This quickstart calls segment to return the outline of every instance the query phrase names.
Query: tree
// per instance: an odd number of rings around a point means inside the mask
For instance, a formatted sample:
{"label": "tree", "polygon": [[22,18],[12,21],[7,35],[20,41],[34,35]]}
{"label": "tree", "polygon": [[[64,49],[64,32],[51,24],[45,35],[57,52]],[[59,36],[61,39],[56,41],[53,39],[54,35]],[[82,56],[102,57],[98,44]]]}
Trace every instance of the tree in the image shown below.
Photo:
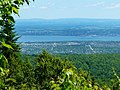
{"label": "tree", "polygon": [[[12,89],[13,90],[12,88],[12,84],[17,82],[16,81],[15,79],[10,77],[11,74],[9,74],[14,72],[11,72],[13,68],[15,69],[15,66],[12,66],[14,65],[12,64],[16,65],[14,64],[18,65],[15,63],[18,63],[17,59],[18,55],[18,54],[16,53],[20,51],[20,47],[19,46],[16,42],[19,37],[18,38],[16,32],[12,31],[14,30],[15,21],[13,16],[11,15],[15,14],[19,16],[19,12],[18,12],[21,5],[24,5],[22,4],[27,3],[29,6],[29,2],[31,1],[27,0],[0,0],[0,89],[4,89],[3,90],[8,87],[9,89],[10,90]],[[10,84],[10,88],[9,86]]]}
{"label": "tree", "polygon": [[15,21],[13,16],[11,15],[15,14],[19,16],[19,13],[18,13],[20,6],[24,4],[25,3],[27,3],[29,6],[29,2],[31,1],[27,0],[1,0],[0,3],[0,41],[5,43],[6,44],[10,45],[13,49],[10,49],[4,46],[3,45],[0,49],[0,51],[8,60],[9,64],[11,64],[12,59],[10,58],[16,59],[18,55],[17,56],[17,52],[21,51],[20,50],[20,47],[19,46],[16,42],[19,37],[18,38],[16,32],[12,31],[14,30]]}

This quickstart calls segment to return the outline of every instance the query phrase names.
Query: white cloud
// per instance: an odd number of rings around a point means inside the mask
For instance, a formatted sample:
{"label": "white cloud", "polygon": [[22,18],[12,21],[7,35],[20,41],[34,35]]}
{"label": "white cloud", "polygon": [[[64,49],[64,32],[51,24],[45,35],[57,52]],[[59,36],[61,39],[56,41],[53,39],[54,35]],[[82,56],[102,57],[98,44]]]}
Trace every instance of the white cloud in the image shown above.
{"label": "white cloud", "polygon": [[56,3],[52,3],[48,2],[47,5],[50,6],[54,6],[55,4]]}
{"label": "white cloud", "polygon": [[52,7],[55,6],[55,3],[51,3],[50,2],[46,3],[46,4],[39,7],[39,9],[47,9]]}
{"label": "white cloud", "polygon": [[49,7],[45,6],[40,6],[39,9],[47,9]]}
{"label": "white cloud", "polygon": [[112,3],[112,4],[106,7],[106,8],[111,9],[120,8],[120,3]]}
{"label": "white cloud", "polygon": [[89,5],[89,7],[95,7],[100,6],[104,6],[104,2],[102,0],[101,2],[97,2],[93,4]]}
{"label": "white cloud", "polygon": [[113,9],[120,8],[120,2],[116,3],[110,3],[108,4],[102,1],[101,2],[97,2],[87,6],[88,7],[98,7],[98,6],[102,8],[109,9]]}

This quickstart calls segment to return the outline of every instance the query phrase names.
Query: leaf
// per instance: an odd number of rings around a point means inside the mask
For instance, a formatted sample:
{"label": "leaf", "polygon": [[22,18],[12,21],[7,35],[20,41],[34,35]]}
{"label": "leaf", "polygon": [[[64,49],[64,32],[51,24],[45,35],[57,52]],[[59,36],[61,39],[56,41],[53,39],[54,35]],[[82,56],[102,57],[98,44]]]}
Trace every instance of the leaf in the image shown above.
{"label": "leaf", "polygon": [[3,23],[3,20],[0,20],[0,24],[2,27]]}
{"label": "leaf", "polygon": [[1,60],[3,56],[0,52],[0,58]]}
{"label": "leaf", "polygon": [[9,73],[9,69],[4,69],[4,71],[8,76]]}
{"label": "leaf", "polygon": [[16,80],[12,78],[8,78],[7,80],[6,78],[6,82],[11,82],[16,83]]}
{"label": "leaf", "polygon": [[14,49],[12,47],[4,42],[2,42],[2,46],[6,47],[10,49]]}
{"label": "leaf", "polygon": [[15,4],[19,4],[19,2],[18,1],[14,1]]}
{"label": "leaf", "polygon": [[8,63],[8,62],[7,58],[3,55],[3,57],[7,63]]}
{"label": "leaf", "polygon": [[0,71],[3,72],[4,72],[3,68],[1,67],[0,66]]}
{"label": "leaf", "polygon": [[1,80],[0,81],[0,87],[5,87],[5,83]]}
{"label": "leaf", "polygon": [[68,69],[66,73],[68,77],[71,75],[73,75],[73,71],[70,69]]}
{"label": "leaf", "polygon": [[11,16],[9,16],[8,18],[9,24],[11,22],[15,23],[15,21],[13,17]]}
{"label": "leaf", "polygon": [[4,70],[1,66],[0,68],[0,76],[4,76],[5,75]]}
{"label": "leaf", "polygon": [[15,14],[18,14],[18,8],[15,6],[13,6],[12,9]]}
{"label": "leaf", "polygon": [[29,0],[25,0],[28,5],[29,5]]}

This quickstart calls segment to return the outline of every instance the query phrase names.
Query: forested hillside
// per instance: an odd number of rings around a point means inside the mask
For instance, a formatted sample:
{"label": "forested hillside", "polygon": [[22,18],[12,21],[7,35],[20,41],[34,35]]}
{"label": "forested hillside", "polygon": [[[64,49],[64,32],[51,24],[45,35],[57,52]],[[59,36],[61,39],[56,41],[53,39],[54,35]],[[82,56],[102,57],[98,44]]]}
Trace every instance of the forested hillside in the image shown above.
{"label": "forested hillside", "polygon": [[61,57],[69,59],[78,69],[81,68],[84,70],[88,71],[90,74],[90,75],[94,77],[95,81],[99,82],[99,84],[104,85],[108,85],[109,87],[112,83],[112,80],[114,77],[113,69],[115,69],[116,72],[119,76],[120,74],[120,66],[119,68],[120,62],[120,54],[67,54],[65,55],[60,55]]}

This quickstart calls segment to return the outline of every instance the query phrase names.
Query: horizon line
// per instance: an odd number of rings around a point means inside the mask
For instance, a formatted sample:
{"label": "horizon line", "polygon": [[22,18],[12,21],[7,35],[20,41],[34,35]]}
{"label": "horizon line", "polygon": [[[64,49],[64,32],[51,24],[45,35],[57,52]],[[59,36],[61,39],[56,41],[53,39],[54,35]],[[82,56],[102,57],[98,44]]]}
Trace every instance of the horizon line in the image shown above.
{"label": "horizon line", "polygon": [[56,20],[69,19],[92,19],[105,20],[120,20],[120,18],[15,18],[15,20],[32,20],[30,19],[37,20]]}

